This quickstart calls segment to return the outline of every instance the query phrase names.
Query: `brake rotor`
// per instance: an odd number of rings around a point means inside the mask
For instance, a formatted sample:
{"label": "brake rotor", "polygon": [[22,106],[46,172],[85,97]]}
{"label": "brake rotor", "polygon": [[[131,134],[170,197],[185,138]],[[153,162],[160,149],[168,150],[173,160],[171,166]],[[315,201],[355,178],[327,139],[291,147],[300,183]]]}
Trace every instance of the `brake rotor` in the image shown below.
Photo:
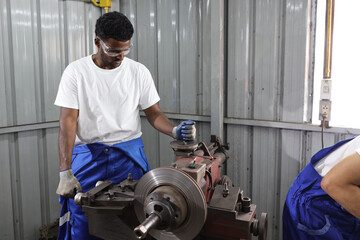
{"label": "brake rotor", "polygon": [[161,186],[168,186],[172,187],[181,193],[186,201],[187,209],[187,216],[183,223],[178,227],[169,231],[165,230],[153,229],[150,230],[149,234],[159,240],[168,240],[177,239],[186,240],[195,238],[202,228],[205,222],[207,214],[207,205],[205,197],[202,191],[196,182],[192,177],[180,170],[169,167],[160,167],[162,168],[157,168],[145,174],[138,182],[135,189],[135,198],[134,205],[136,216],[141,224],[146,219],[144,210],[145,208],[144,203],[148,195],[152,193],[157,188]]}

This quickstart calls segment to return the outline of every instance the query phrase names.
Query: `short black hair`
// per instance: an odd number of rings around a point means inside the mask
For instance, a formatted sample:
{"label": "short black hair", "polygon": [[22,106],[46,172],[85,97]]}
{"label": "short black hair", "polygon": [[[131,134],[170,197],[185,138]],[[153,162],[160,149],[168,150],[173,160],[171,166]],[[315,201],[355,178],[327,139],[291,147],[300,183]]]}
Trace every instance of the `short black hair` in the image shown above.
{"label": "short black hair", "polygon": [[104,40],[109,40],[107,39],[112,38],[118,41],[126,41],[130,40],[134,32],[134,29],[132,24],[128,18],[123,14],[115,11],[111,12],[106,13],[97,19],[95,28],[95,32],[96,36],[97,36]]}

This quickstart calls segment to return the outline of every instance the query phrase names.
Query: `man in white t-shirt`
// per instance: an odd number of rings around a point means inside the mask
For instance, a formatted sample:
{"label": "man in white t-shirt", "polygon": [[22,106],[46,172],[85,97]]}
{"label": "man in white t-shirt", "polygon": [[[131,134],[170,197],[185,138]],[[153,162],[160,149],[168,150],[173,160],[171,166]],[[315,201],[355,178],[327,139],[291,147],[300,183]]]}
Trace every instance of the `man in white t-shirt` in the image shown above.
{"label": "man in white t-shirt", "polygon": [[330,147],[321,150],[313,156],[310,163],[303,169],[290,188],[285,202],[283,214],[283,240],[287,239],[296,240],[300,239],[307,240],[323,240],[360,239],[360,136],[353,139],[344,140]]}
{"label": "man in white t-shirt", "polygon": [[118,183],[127,177],[130,172],[134,179],[139,179],[146,172],[150,170],[143,148],[139,110],[143,110],[152,126],[161,132],[180,140],[189,141],[194,140],[196,132],[194,121],[184,121],[177,127],[167,118],[158,105],[160,99],[149,71],[144,65],[125,57],[132,48],[131,38],[134,31],[133,26],[126,16],[118,12],[111,12],[103,15],[97,20],[95,30],[96,35],[95,43],[98,48],[98,53],[80,59],[68,65],[62,76],[55,104],[61,107],[60,114],[59,148],[60,162],[60,182],[57,190],[62,204],[58,239],[97,239],[88,234],[88,224],[80,206],[75,205],[72,198],[76,191],[89,191],[100,180],[108,180]]}

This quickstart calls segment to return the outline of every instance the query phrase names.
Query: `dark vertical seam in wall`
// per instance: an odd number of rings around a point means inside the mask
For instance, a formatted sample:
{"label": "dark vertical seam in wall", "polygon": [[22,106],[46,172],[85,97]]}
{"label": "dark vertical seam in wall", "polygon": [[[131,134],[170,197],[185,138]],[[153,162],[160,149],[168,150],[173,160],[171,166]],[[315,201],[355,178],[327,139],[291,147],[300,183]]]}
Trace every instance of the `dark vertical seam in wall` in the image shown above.
{"label": "dark vertical seam in wall", "polygon": [[279,10],[280,12],[279,24],[277,25],[279,26],[278,41],[279,48],[278,49],[278,63],[277,70],[278,68],[277,76],[278,74],[277,81],[277,96],[278,96],[277,100],[277,104],[274,106],[278,106],[276,110],[276,121],[281,121],[283,118],[283,112],[284,90],[284,68],[285,62],[284,64],[285,55],[286,33],[286,0],[279,0],[280,4]]}
{"label": "dark vertical seam in wall", "polygon": [[159,66],[158,61],[159,63],[158,50],[159,49],[158,42],[158,19],[157,4],[157,0],[153,0],[154,4],[154,21],[155,39],[155,53],[154,57],[156,76],[156,82],[157,90],[159,90]]}
{"label": "dark vertical seam in wall", "polygon": [[41,17],[40,0],[36,0],[37,23],[37,38],[38,36],[37,48],[34,45],[34,49],[39,49],[38,50],[38,61],[39,67],[38,71],[39,75],[38,77],[40,90],[39,92],[40,96],[40,108],[39,108],[41,112],[39,113],[40,119],[37,119],[44,123],[46,121],[45,110],[45,98],[44,93],[45,95],[44,86],[44,76],[43,57],[43,50],[42,45],[43,47],[42,38],[42,32]]}
{"label": "dark vertical seam in wall", "polygon": [[[38,94],[40,95],[40,108],[41,112],[36,115],[40,117],[39,121],[44,122],[46,118],[45,115],[44,78],[44,70],[43,66],[42,35],[41,15],[40,0],[36,0],[37,24],[37,36],[38,38],[37,47],[34,46],[34,49],[38,49],[38,58],[39,70],[38,68],[39,77],[35,80],[40,82],[39,83],[40,90]],[[48,192],[46,191],[46,187],[47,179],[44,174],[47,173],[43,170],[45,169],[44,164],[45,164],[44,159],[45,159],[43,154],[44,146],[44,142],[42,141],[41,134],[44,130],[40,130],[38,134],[38,150],[39,154],[38,165],[40,176],[39,175],[40,196],[42,200],[40,204],[41,208],[41,218],[42,224],[46,224],[48,222],[49,210],[49,204],[47,196]],[[34,10],[31,12],[35,12]]]}
{"label": "dark vertical seam in wall", "polygon": [[202,79],[200,75],[201,69],[201,60],[200,62],[201,56],[201,52],[200,54],[201,48],[201,39],[202,30],[201,25],[202,23],[200,10],[201,12],[201,0],[197,0],[196,3],[197,10],[196,11],[196,15],[197,23],[196,21],[197,38],[196,47],[197,51],[196,58],[197,63],[196,66],[196,74],[198,81],[196,81],[196,99],[195,112],[200,115],[201,107],[200,102],[201,97],[200,93],[201,91]]}
{"label": "dark vertical seam in wall", "polygon": [[[34,87],[35,107],[35,112],[36,122],[43,122],[42,118],[43,108],[41,98],[41,82],[43,82],[43,79],[39,80],[42,78],[40,67],[40,56],[42,55],[42,51],[40,48],[39,30],[42,26],[39,26],[38,17],[39,13],[36,12],[37,10],[36,4],[39,0],[29,0],[30,10],[30,19],[32,34],[31,33],[32,47],[32,61],[33,65],[32,67],[34,71],[34,81],[35,89]],[[34,6],[35,3],[35,8]]]}
{"label": "dark vertical seam in wall", "polygon": [[[223,87],[223,116],[220,116],[223,118],[227,116],[227,104],[228,76],[228,35],[229,15],[229,11],[228,9],[229,5],[228,0],[224,0],[223,24],[224,28],[223,39]],[[223,138],[222,140],[225,144],[227,141],[227,127],[225,123],[223,123]],[[227,165],[225,162],[223,171],[226,175],[227,173]]]}
{"label": "dark vertical seam in wall", "polygon": [[[16,149],[18,149],[16,139],[17,133],[9,135],[9,152],[10,158],[9,162],[10,168],[11,190],[12,207],[13,219],[14,234],[15,240],[23,239],[23,234],[22,221],[20,221],[21,213],[21,207],[19,197],[19,191],[18,187],[17,174],[18,158]],[[12,30],[12,24],[11,11],[10,0],[6,0],[6,10],[8,37],[8,45],[9,60],[8,58],[9,66],[10,78],[8,82],[5,78],[5,86],[7,90],[9,89],[10,91],[6,91],[7,107],[7,112],[12,114],[8,114],[8,124],[13,126],[17,125],[16,100],[15,84],[14,67],[13,45]]]}
{"label": "dark vertical seam in wall", "polygon": [[285,130],[277,129],[276,132],[277,138],[276,136],[275,146],[278,146],[277,149],[275,156],[276,164],[276,169],[274,183],[275,181],[275,191],[276,193],[274,197],[274,219],[273,225],[274,223],[273,239],[280,239],[279,236],[280,223],[281,217],[280,212],[281,214],[281,206],[280,202],[281,198],[281,179],[282,173],[281,169],[282,163],[282,145],[283,141],[282,136],[282,131],[287,131]]}
{"label": "dark vertical seam in wall", "polygon": [[59,28],[60,46],[60,56],[61,70],[62,72],[65,68],[64,61],[64,37],[62,29],[63,29],[63,25],[62,21],[63,11],[60,10],[64,8],[64,2],[60,1],[58,1],[58,6],[59,24]]}
{"label": "dark vertical seam in wall", "polygon": [[89,45],[90,39],[89,29],[90,25],[89,23],[90,19],[91,9],[90,9],[88,4],[86,3],[84,3],[83,6],[83,10],[85,14],[84,14],[85,16],[83,20],[84,20],[83,24],[84,24],[85,45],[85,56],[89,55],[90,53]]}
{"label": "dark vertical seam in wall", "polygon": [[[299,174],[306,165],[306,161],[308,154],[309,150],[311,153],[312,142],[311,135],[312,137],[312,132],[306,131],[304,131],[303,146],[303,155],[300,162],[298,172]],[[309,157],[311,157],[310,155]]]}
{"label": "dark vertical seam in wall", "polygon": [[[278,41],[278,60],[277,85],[277,102],[276,106],[278,106],[276,110],[276,117],[277,121],[281,121],[283,117],[283,112],[284,78],[284,69],[285,49],[285,45],[286,37],[285,39],[286,31],[286,8],[287,0],[279,0],[279,17],[280,15],[278,26],[279,26]],[[274,211],[275,215],[274,224],[275,224],[273,234],[274,239],[279,239],[280,235],[279,231],[280,227],[279,225],[281,220],[280,213],[281,215],[281,207],[280,203],[281,197],[281,178],[282,174],[281,170],[282,162],[282,148],[283,144],[282,139],[282,132],[287,130],[276,130],[277,136],[276,148],[277,152],[275,157],[277,166],[275,176],[281,176],[275,179],[276,183],[275,190],[276,188],[276,193],[274,201]]]}
{"label": "dark vertical seam in wall", "polygon": [[[203,74],[203,34],[204,36],[203,29],[203,19],[204,19],[203,15],[204,13],[203,8],[204,0],[200,0],[196,3],[198,3],[198,17],[197,15],[198,23],[198,32],[197,53],[197,58],[198,62],[197,73],[198,78],[197,85],[197,105],[196,112],[201,115],[203,114],[203,95],[204,97],[203,90],[203,85],[204,81]],[[203,131],[204,125],[205,124],[202,124],[197,127],[197,136],[195,136],[199,139],[202,139],[204,135]]]}
{"label": "dark vertical seam in wall", "polygon": [[21,182],[19,156],[18,133],[15,133],[8,138],[10,139],[9,146],[10,158],[11,180],[11,190],[13,210],[14,219],[14,231],[15,231],[14,235],[16,240],[24,239],[24,231],[23,216],[22,205],[21,186]]}
{"label": "dark vertical seam in wall", "polygon": [[[139,34],[138,30],[139,32],[138,28],[139,30],[138,25],[138,15],[139,17],[138,12],[138,1],[139,0],[135,1],[135,23],[137,34],[136,36],[137,46],[139,46],[139,35],[138,32]],[[136,60],[137,62],[139,58],[139,48],[137,48],[136,55],[137,53]]]}
{"label": "dark vertical seam in wall", "polygon": [[306,121],[311,123],[312,122],[313,100],[314,86],[315,54],[316,36],[316,32],[317,4],[317,0],[311,0],[311,11],[310,32],[310,50],[308,54],[310,54],[309,61],[308,82],[308,111],[306,115],[307,116],[305,120]]}
{"label": "dark vertical seam in wall", "polygon": [[68,51],[69,53],[68,40],[68,22],[67,5],[67,1],[64,1],[63,11],[64,21],[64,46],[65,66],[63,67],[67,68],[66,67],[69,63],[69,56]]}
{"label": "dark vertical seam in wall", "polygon": [[[154,16],[155,42],[156,40],[155,47],[155,55],[154,57],[156,73],[156,82],[157,90],[159,90],[159,52],[158,26],[158,1],[156,0],[154,0]],[[156,153],[157,159],[156,166],[160,166],[160,153],[161,149],[160,138],[160,134],[162,134],[158,131],[156,131],[156,135],[157,149]]]}
{"label": "dark vertical seam in wall", "polygon": [[[177,88],[176,95],[177,93],[176,100],[176,113],[182,113],[181,108],[181,86],[180,82],[181,72],[181,68],[180,63],[181,65],[180,56],[180,43],[181,39],[180,32],[180,0],[177,0],[177,3],[175,7],[177,8],[176,11],[177,22],[176,23],[175,42],[177,45],[176,64],[176,77],[177,79],[176,84]],[[176,41],[177,39],[177,43]]]}
{"label": "dark vertical seam in wall", "polygon": [[[14,49],[13,42],[12,24],[11,11],[10,0],[8,0],[7,8],[8,26],[8,32],[9,54],[9,59],[8,59],[10,71],[10,91],[11,89],[10,94],[7,94],[7,102],[8,110],[7,108],[8,113],[12,112],[12,119],[7,120],[9,121],[13,120],[10,123],[10,125],[16,126],[18,122],[17,117],[16,97],[15,84],[14,56],[13,47]],[[9,81],[5,81],[5,83],[9,83]]]}
{"label": "dark vertical seam in wall", "polygon": [[[250,40],[249,41],[249,47],[251,52],[249,52],[249,72],[250,76],[249,77],[250,81],[251,97],[249,105],[252,107],[249,110],[249,114],[251,119],[255,118],[254,117],[254,83],[255,75],[254,77],[255,71],[254,67],[255,65],[255,41],[256,35],[255,37],[256,27],[256,1],[249,0],[250,2],[250,9],[249,22],[251,31],[249,35]],[[249,127],[249,132],[251,137],[249,141],[250,149],[250,153],[249,166],[251,170],[249,174],[249,180],[250,184],[249,189],[250,190],[249,195],[252,196],[253,192],[253,156],[254,148],[255,150],[254,143],[255,145],[254,138],[254,127]]]}
{"label": "dark vertical seam in wall", "polygon": [[38,144],[37,144],[39,156],[38,162],[39,176],[40,195],[41,203],[40,201],[41,213],[41,217],[42,225],[45,225],[49,223],[50,215],[49,199],[48,182],[47,166],[46,159],[46,145],[45,140],[46,134],[46,130],[39,130],[41,131],[37,131],[37,140]]}

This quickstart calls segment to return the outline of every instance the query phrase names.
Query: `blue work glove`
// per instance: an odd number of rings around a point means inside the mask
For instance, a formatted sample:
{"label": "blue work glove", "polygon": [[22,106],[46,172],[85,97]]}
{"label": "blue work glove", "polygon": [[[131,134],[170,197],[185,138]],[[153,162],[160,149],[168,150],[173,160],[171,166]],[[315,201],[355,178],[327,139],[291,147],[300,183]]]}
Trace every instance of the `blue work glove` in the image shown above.
{"label": "blue work glove", "polygon": [[194,141],[196,136],[196,131],[195,122],[193,121],[184,121],[179,124],[179,125],[174,127],[172,131],[172,134],[175,139],[179,140],[190,141]]}

